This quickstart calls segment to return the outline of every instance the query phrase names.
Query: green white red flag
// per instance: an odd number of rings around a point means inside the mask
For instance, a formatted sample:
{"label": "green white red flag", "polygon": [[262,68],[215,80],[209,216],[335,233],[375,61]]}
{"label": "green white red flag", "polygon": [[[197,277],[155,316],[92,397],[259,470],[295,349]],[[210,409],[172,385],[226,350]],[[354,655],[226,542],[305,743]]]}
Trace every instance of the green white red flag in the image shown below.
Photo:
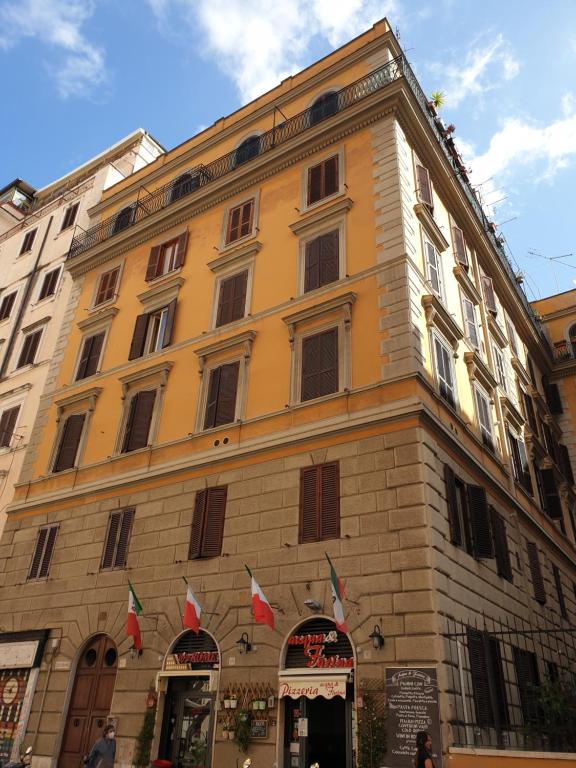
{"label": "green white red flag", "polygon": [[198,634],[200,630],[200,626],[201,606],[189,584],[187,582],[187,591],[183,617],[183,626],[189,628],[196,634]]}
{"label": "green white red flag", "polygon": [[345,595],[343,582],[341,580],[337,575],[333,565],[328,555],[326,555],[330,568],[330,576],[333,604],[334,619],[338,630],[342,632],[348,632],[348,630],[344,615],[343,600]]}
{"label": "green white red flag", "polygon": [[250,576],[251,580],[252,610],[256,623],[264,624],[273,629],[275,628],[274,614],[268,601],[258,583],[247,566],[245,566],[247,571]]}
{"label": "green white red flag", "polygon": [[138,619],[137,617],[142,613],[142,606],[137,597],[132,586],[129,581],[128,617],[127,618],[127,635],[132,636],[134,648],[137,650],[142,650],[142,642],[140,629]]}

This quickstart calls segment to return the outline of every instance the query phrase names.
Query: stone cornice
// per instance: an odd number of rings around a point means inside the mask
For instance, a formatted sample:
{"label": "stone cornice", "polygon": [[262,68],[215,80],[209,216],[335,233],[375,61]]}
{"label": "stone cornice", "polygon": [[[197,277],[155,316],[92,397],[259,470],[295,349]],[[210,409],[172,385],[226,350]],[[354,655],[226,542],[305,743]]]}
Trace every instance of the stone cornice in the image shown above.
{"label": "stone cornice", "polygon": [[238,262],[244,259],[257,254],[262,249],[262,243],[257,240],[229,251],[206,263],[212,272],[217,272]]}
{"label": "stone cornice", "polygon": [[300,323],[330,312],[336,310],[348,310],[356,300],[357,294],[353,292],[347,292],[347,293],[337,296],[304,309],[282,317],[282,319],[287,325],[292,327]]}
{"label": "stone cornice", "polygon": [[146,379],[158,378],[160,385],[165,386],[168,375],[174,364],[172,361],[164,361],[133,372],[119,378],[122,387],[123,397],[125,397],[129,388],[134,384],[142,381]]}
{"label": "stone cornice", "polygon": [[89,317],[77,323],[77,327],[83,332],[98,326],[107,324],[112,321],[119,311],[118,307],[108,307],[108,308],[93,314]]}
{"label": "stone cornice", "polygon": [[102,387],[93,387],[55,401],[57,408],[57,422],[60,421],[62,414],[69,410],[74,408],[79,405],[85,404],[90,412],[94,410],[97,399],[102,391]]}
{"label": "stone cornice", "polygon": [[464,338],[464,334],[460,327],[436,296],[432,294],[427,294],[422,296],[421,301],[425,314],[426,324],[428,328],[436,327],[441,333],[450,343],[455,351],[459,341]]}
{"label": "stone cornice", "polygon": [[508,339],[501,328],[496,319],[489,311],[486,314],[488,321],[488,326],[491,334],[498,345],[502,350],[509,344]]}
{"label": "stone cornice", "polygon": [[485,363],[476,352],[464,352],[464,361],[467,367],[469,377],[471,381],[478,381],[491,395],[496,388],[497,381]]}
{"label": "stone cornice", "polygon": [[222,352],[237,348],[243,348],[245,357],[250,357],[253,342],[257,335],[257,331],[249,330],[224,339],[219,340],[213,343],[194,350],[199,359],[200,373],[204,370],[205,363],[208,358]]}
{"label": "stone cornice", "polygon": [[303,217],[289,226],[290,230],[296,235],[304,233],[310,229],[315,227],[338,216],[339,214],[346,213],[351,209],[353,202],[350,198],[345,198],[337,200],[332,204],[315,211],[311,214]]}
{"label": "stone cornice", "polygon": [[432,215],[427,205],[420,203],[414,204],[414,212],[424,228],[425,232],[439,252],[443,252],[449,248],[449,244],[447,240]]}
{"label": "stone cornice", "polygon": [[470,278],[465,268],[458,264],[454,266],[453,273],[456,279],[468,298],[476,305],[482,304],[482,299],[480,294]]}

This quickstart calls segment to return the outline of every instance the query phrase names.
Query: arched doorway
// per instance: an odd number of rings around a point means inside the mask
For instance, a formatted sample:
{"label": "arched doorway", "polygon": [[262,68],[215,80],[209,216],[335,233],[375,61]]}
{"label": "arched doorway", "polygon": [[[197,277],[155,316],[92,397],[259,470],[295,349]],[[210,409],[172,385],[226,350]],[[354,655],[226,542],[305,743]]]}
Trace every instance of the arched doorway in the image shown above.
{"label": "arched doorway", "polygon": [[318,617],[305,622],[294,629],[287,639],[279,676],[279,696],[283,703],[284,725],[283,750],[283,768],[305,768],[314,763],[332,768],[353,768],[353,738],[352,727],[354,699],[354,655],[352,645],[347,634],[340,632],[331,619]]}
{"label": "arched doorway", "polygon": [[208,768],[211,764],[214,735],[217,687],[220,664],[220,653],[212,636],[202,630],[197,634],[187,631],[178,638],[166,656],[161,675],[163,679],[161,689],[165,692],[158,758],[171,760],[175,768]]}
{"label": "arched doorway", "polygon": [[109,714],[116,677],[118,657],[116,647],[112,639],[106,635],[98,635],[90,640],[84,648],[79,658],[64,732],[62,747],[58,764],[60,768],[81,768],[82,759],[102,732]]}

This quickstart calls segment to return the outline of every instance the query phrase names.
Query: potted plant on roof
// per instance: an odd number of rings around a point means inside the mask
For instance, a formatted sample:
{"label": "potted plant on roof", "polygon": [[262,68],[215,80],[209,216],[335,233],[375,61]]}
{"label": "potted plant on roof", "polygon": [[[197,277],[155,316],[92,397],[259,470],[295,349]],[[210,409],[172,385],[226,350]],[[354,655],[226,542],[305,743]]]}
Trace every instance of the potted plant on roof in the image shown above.
{"label": "potted plant on roof", "polygon": [[430,94],[430,98],[427,103],[429,109],[431,113],[435,116],[437,115],[437,110],[441,108],[445,101],[444,93],[441,91],[434,91]]}

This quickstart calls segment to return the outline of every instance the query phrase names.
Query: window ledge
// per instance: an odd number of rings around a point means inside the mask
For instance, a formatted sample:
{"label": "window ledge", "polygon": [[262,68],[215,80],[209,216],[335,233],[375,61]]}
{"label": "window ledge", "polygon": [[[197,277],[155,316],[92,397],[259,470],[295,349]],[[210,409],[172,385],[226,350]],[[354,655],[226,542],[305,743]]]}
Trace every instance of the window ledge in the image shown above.
{"label": "window ledge", "polygon": [[507,395],[500,398],[500,400],[504,417],[513,425],[516,430],[521,430],[524,424],[524,418],[520,412]]}
{"label": "window ledge", "polygon": [[414,211],[417,217],[426,230],[426,233],[430,238],[438,251],[443,252],[449,248],[449,244],[441,230],[426,205],[422,203],[417,203],[414,207]]}
{"label": "window ledge", "polygon": [[472,381],[478,381],[489,393],[493,393],[497,385],[497,381],[485,363],[480,357],[477,352],[464,352],[464,361],[467,367],[469,378]]}
{"label": "window ledge", "polygon": [[235,249],[240,245],[248,246],[250,240],[255,240],[258,233],[258,229],[254,228],[250,233],[229,243],[222,245],[222,247],[218,249],[220,254],[224,255],[229,253]]}
{"label": "window ledge", "polygon": [[522,382],[526,387],[531,387],[531,381],[529,376],[526,370],[523,365],[516,356],[513,356],[511,363],[513,368],[518,375]]}
{"label": "window ledge", "polygon": [[331,195],[325,197],[308,205],[307,204],[303,206],[300,212],[302,215],[311,212],[317,211],[323,206],[327,203],[331,203],[339,200],[344,197],[344,189],[342,186],[340,189]]}
{"label": "window ledge", "polygon": [[456,265],[453,269],[453,273],[457,281],[470,300],[476,305],[482,304],[482,300],[480,294],[470,278],[465,268],[460,265]]}
{"label": "window ledge", "polygon": [[136,382],[140,382],[148,378],[152,379],[157,378],[156,385],[165,386],[168,375],[174,364],[172,361],[164,361],[153,365],[133,372],[125,376],[118,378],[122,385],[123,397],[125,397],[129,388]]}
{"label": "window ledge", "polygon": [[253,243],[246,244],[229,251],[218,257],[208,262],[207,265],[212,272],[217,272],[242,260],[258,253],[262,248],[262,243],[256,239]]}
{"label": "window ledge", "polygon": [[165,284],[163,282],[169,282],[173,278],[181,273],[183,267],[178,267],[173,269],[166,273],[153,278],[150,280],[146,281],[149,286],[154,287]]}
{"label": "window ledge", "polygon": [[508,340],[506,336],[492,313],[488,312],[487,315],[489,329],[496,342],[501,349],[503,349],[509,344]]}
{"label": "window ledge", "polygon": [[199,359],[200,371],[202,374],[207,359],[212,356],[221,352],[236,348],[243,347],[244,351],[244,358],[249,359],[251,355],[252,344],[257,335],[256,331],[249,330],[215,342],[209,345],[193,350]]}
{"label": "window ledge", "polygon": [[295,235],[299,235],[322,224],[336,216],[343,213],[347,213],[351,209],[353,202],[350,198],[346,197],[347,198],[335,200],[332,204],[314,212],[302,219],[288,226]]}
{"label": "window ledge", "polygon": [[50,322],[52,318],[51,316],[46,316],[26,326],[21,328],[21,332],[27,334],[32,331],[36,330]]}
{"label": "window ledge", "polygon": [[96,401],[102,391],[102,387],[93,387],[58,400],[55,403],[57,407],[57,421],[59,421],[64,411],[68,410],[76,406],[85,403],[88,407],[88,409],[91,413],[95,407]]}
{"label": "window ledge", "polygon": [[428,328],[435,327],[439,329],[442,334],[452,345],[455,350],[459,341],[463,339],[464,334],[460,327],[435,295],[429,294],[423,296],[421,301],[425,312],[426,324]]}
{"label": "window ledge", "polygon": [[103,325],[111,322],[120,310],[116,307],[108,307],[98,312],[95,312],[89,317],[77,323],[77,327],[83,332],[87,330],[92,329],[96,326]]}
{"label": "window ledge", "polygon": [[341,295],[283,317],[282,319],[288,326],[294,326],[299,323],[322,315],[334,310],[345,310],[349,313],[351,305],[356,301],[357,295],[355,292],[348,292]]}
{"label": "window ledge", "polygon": [[167,303],[177,297],[180,289],[185,282],[184,278],[172,274],[168,279],[164,280],[153,286],[146,291],[136,296],[147,311],[151,311],[163,303]]}

